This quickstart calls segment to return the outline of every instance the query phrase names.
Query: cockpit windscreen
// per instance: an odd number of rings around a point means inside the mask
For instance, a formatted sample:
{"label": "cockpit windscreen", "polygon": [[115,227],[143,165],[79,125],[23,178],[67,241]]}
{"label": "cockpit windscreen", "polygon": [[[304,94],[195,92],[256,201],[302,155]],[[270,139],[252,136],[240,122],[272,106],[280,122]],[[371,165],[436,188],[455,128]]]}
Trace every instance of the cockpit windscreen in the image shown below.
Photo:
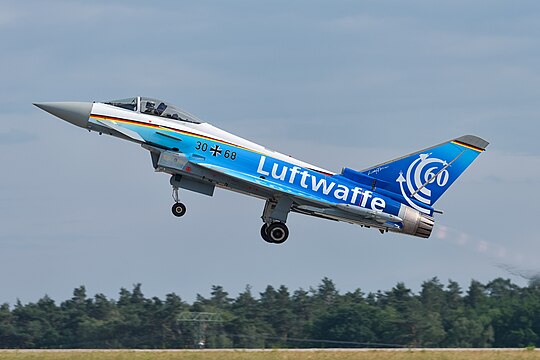
{"label": "cockpit windscreen", "polygon": [[143,97],[133,97],[135,98],[130,98],[115,100],[104,102],[104,104],[110,105],[133,111],[137,111],[144,114],[148,114],[162,117],[174,120],[199,124],[203,122],[196,117],[180,109],[161,100]]}
{"label": "cockpit windscreen", "polygon": [[132,97],[134,98],[129,98],[116,100],[112,100],[104,103],[106,104],[114,106],[133,111],[137,111],[137,97]]}
{"label": "cockpit windscreen", "polygon": [[174,106],[164,102],[165,101],[149,98],[141,97],[140,106],[140,112],[153,115],[167,118],[175,120],[194,123],[198,124],[202,122],[201,120],[190,114]]}

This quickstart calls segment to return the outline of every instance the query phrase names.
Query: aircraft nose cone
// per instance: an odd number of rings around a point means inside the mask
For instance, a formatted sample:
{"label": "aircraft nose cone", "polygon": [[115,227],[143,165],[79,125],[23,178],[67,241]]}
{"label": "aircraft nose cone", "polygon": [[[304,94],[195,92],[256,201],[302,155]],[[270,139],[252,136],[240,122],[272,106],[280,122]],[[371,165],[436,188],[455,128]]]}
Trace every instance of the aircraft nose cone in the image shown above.
{"label": "aircraft nose cone", "polygon": [[88,123],[88,119],[90,115],[92,109],[93,103],[87,102],[47,102],[45,103],[34,103],[35,106],[49,113],[75,125],[81,127],[86,128]]}

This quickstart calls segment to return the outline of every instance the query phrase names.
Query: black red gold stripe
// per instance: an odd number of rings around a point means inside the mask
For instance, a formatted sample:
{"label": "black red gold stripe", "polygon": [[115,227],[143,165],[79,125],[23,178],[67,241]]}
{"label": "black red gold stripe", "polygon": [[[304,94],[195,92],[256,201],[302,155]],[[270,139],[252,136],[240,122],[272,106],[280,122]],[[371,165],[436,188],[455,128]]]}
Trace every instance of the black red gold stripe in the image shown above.
{"label": "black red gold stripe", "polygon": [[480,148],[479,148],[472,145],[466,144],[462,142],[455,140],[451,142],[453,143],[467,148],[480,152],[482,152],[485,150]]}
{"label": "black red gold stripe", "polygon": [[253,152],[257,151],[232,143],[219,139],[206,136],[198,134],[183,130],[176,129],[171,127],[142,122],[139,121],[120,118],[108,116],[92,114],[90,117],[107,121],[112,121],[144,127],[156,129],[163,129],[177,133],[217,142]]}
{"label": "black red gold stripe", "polygon": [[[177,133],[202,139],[212,141],[231,146],[258,154],[266,155],[252,149],[248,148],[229,142],[219,139],[198,134],[183,130],[181,130],[166,126],[147,123],[139,121],[115,117],[95,114],[91,114],[90,117],[91,118],[108,121],[112,121],[144,127],[155,129],[163,129]],[[327,176],[332,176],[333,174],[310,168],[310,170],[315,171]]]}

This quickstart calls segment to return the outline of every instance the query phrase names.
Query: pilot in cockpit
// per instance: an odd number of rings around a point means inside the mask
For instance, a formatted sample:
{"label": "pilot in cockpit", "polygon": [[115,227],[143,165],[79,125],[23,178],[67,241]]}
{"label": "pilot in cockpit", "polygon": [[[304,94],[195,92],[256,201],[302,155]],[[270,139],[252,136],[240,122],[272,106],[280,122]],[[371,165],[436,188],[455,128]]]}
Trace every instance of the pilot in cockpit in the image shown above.
{"label": "pilot in cockpit", "polygon": [[149,114],[154,115],[156,111],[155,107],[155,103],[151,101],[147,101],[145,107],[144,113],[145,113]]}
{"label": "pilot in cockpit", "polygon": [[158,106],[155,111],[156,115],[161,116],[162,116],[163,112],[166,110],[167,106],[164,102],[161,102]]}

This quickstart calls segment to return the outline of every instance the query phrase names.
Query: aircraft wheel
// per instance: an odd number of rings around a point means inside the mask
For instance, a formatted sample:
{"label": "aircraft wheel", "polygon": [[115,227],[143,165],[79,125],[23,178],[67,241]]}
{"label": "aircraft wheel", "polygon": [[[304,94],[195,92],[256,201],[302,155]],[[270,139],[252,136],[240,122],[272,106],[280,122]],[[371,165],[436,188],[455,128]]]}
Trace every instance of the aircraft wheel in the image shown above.
{"label": "aircraft wheel", "polygon": [[263,240],[269,243],[273,243],[273,242],[269,237],[267,233],[268,225],[265,223],[264,223],[261,228],[260,233]]}
{"label": "aircraft wheel", "polygon": [[179,203],[175,203],[172,207],[172,212],[176,217],[180,217],[184,215],[186,212],[186,207],[183,203],[177,202]]}
{"label": "aircraft wheel", "polygon": [[281,244],[286,241],[289,235],[289,231],[287,227],[284,223],[280,222],[275,222],[273,223],[267,227],[266,232],[268,237],[271,241],[272,243]]}

